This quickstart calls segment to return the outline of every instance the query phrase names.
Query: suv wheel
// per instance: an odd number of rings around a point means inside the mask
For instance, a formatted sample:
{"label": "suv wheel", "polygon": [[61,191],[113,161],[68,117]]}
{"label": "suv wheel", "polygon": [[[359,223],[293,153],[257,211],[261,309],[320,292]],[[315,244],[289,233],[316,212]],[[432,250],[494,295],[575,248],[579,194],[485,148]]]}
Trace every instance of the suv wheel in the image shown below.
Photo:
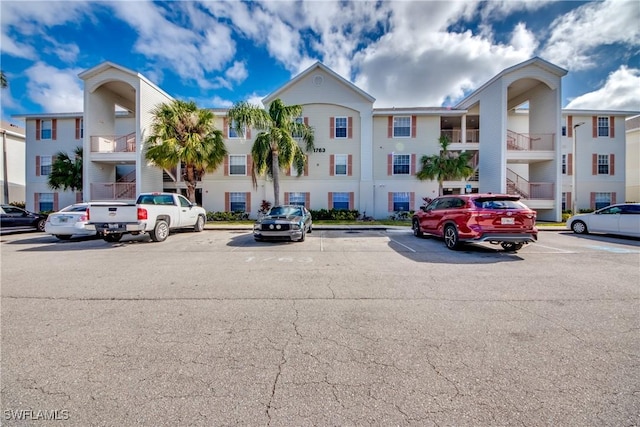
{"label": "suv wheel", "polygon": [[423,233],[420,229],[419,222],[417,218],[414,218],[412,223],[412,227],[413,235],[417,237],[423,237]]}
{"label": "suv wheel", "polygon": [[451,250],[455,250],[459,248],[460,244],[457,231],[455,226],[451,225],[446,225],[444,229],[444,240],[447,248]]}
{"label": "suv wheel", "polygon": [[501,245],[504,250],[508,252],[515,252],[519,250],[523,247],[523,243],[506,242],[502,242]]}

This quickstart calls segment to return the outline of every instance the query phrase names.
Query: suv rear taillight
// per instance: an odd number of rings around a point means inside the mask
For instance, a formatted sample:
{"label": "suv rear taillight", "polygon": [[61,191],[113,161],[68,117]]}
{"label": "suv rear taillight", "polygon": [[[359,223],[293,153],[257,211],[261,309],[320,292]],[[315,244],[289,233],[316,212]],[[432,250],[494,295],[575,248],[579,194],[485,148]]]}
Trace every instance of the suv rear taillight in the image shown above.
{"label": "suv rear taillight", "polygon": [[90,217],[90,210],[91,209],[87,208],[86,213],[86,220],[89,221]]}
{"label": "suv rear taillight", "polygon": [[142,208],[138,208],[137,211],[137,216],[138,220],[147,220],[148,218],[148,214],[146,209]]}

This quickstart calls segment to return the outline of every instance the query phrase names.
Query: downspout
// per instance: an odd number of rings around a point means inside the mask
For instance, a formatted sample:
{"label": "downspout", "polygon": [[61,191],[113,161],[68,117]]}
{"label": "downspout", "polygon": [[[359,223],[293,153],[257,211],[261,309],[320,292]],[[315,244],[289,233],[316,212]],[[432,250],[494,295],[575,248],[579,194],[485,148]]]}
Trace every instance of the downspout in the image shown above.
{"label": "downspout", "polygon": [[8,169],[7,157],[6,134],[6,130],[2,130],[3,155],[3,187],[4,203],[9,203],[9,191],[8,172],[7,167]]}

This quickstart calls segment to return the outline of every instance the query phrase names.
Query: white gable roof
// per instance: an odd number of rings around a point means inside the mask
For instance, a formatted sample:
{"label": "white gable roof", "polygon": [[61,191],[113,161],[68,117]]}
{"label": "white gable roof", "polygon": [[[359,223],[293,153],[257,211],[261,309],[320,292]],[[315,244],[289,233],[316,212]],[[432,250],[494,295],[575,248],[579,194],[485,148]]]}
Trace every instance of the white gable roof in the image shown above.
{"label": "white gable roof", "polygon": [[375,98],[362,90],[352,83],[345,79],[323,64],[318,61],[301,73],[290,80],[285,84],[270,94],[263,98],[263,104],[268,104],[279,97],[284,92],[317,70],[321,70],[328,74],[340,83],[347,87],[348,89],[362,97],[365,100],[370,103],[374,102]]}

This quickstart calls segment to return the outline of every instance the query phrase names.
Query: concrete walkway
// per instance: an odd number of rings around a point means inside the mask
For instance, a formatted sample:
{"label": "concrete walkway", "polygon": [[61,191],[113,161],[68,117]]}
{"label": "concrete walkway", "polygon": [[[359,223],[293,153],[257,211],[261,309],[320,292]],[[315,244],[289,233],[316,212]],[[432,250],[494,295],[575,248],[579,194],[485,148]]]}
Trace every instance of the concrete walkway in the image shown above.
{"label": "concrete walkway", "polygon": [[[313,230],[330,230],[334,231],[339,230],[378,230],[382,231],[387,230],[405,230],[410,231],[411,228],[409,223],[405,226],[370,224],[363,223],[362,225],[358,224],[345,225],[339,224],[313,224]],[[249,231],[253,229],[253,225],[241,223],[236,224],[229,222],[207,222],[205,226],[206,230],[241,230]],[[537,225],[539,231],[568,231],[565,226]]]}

